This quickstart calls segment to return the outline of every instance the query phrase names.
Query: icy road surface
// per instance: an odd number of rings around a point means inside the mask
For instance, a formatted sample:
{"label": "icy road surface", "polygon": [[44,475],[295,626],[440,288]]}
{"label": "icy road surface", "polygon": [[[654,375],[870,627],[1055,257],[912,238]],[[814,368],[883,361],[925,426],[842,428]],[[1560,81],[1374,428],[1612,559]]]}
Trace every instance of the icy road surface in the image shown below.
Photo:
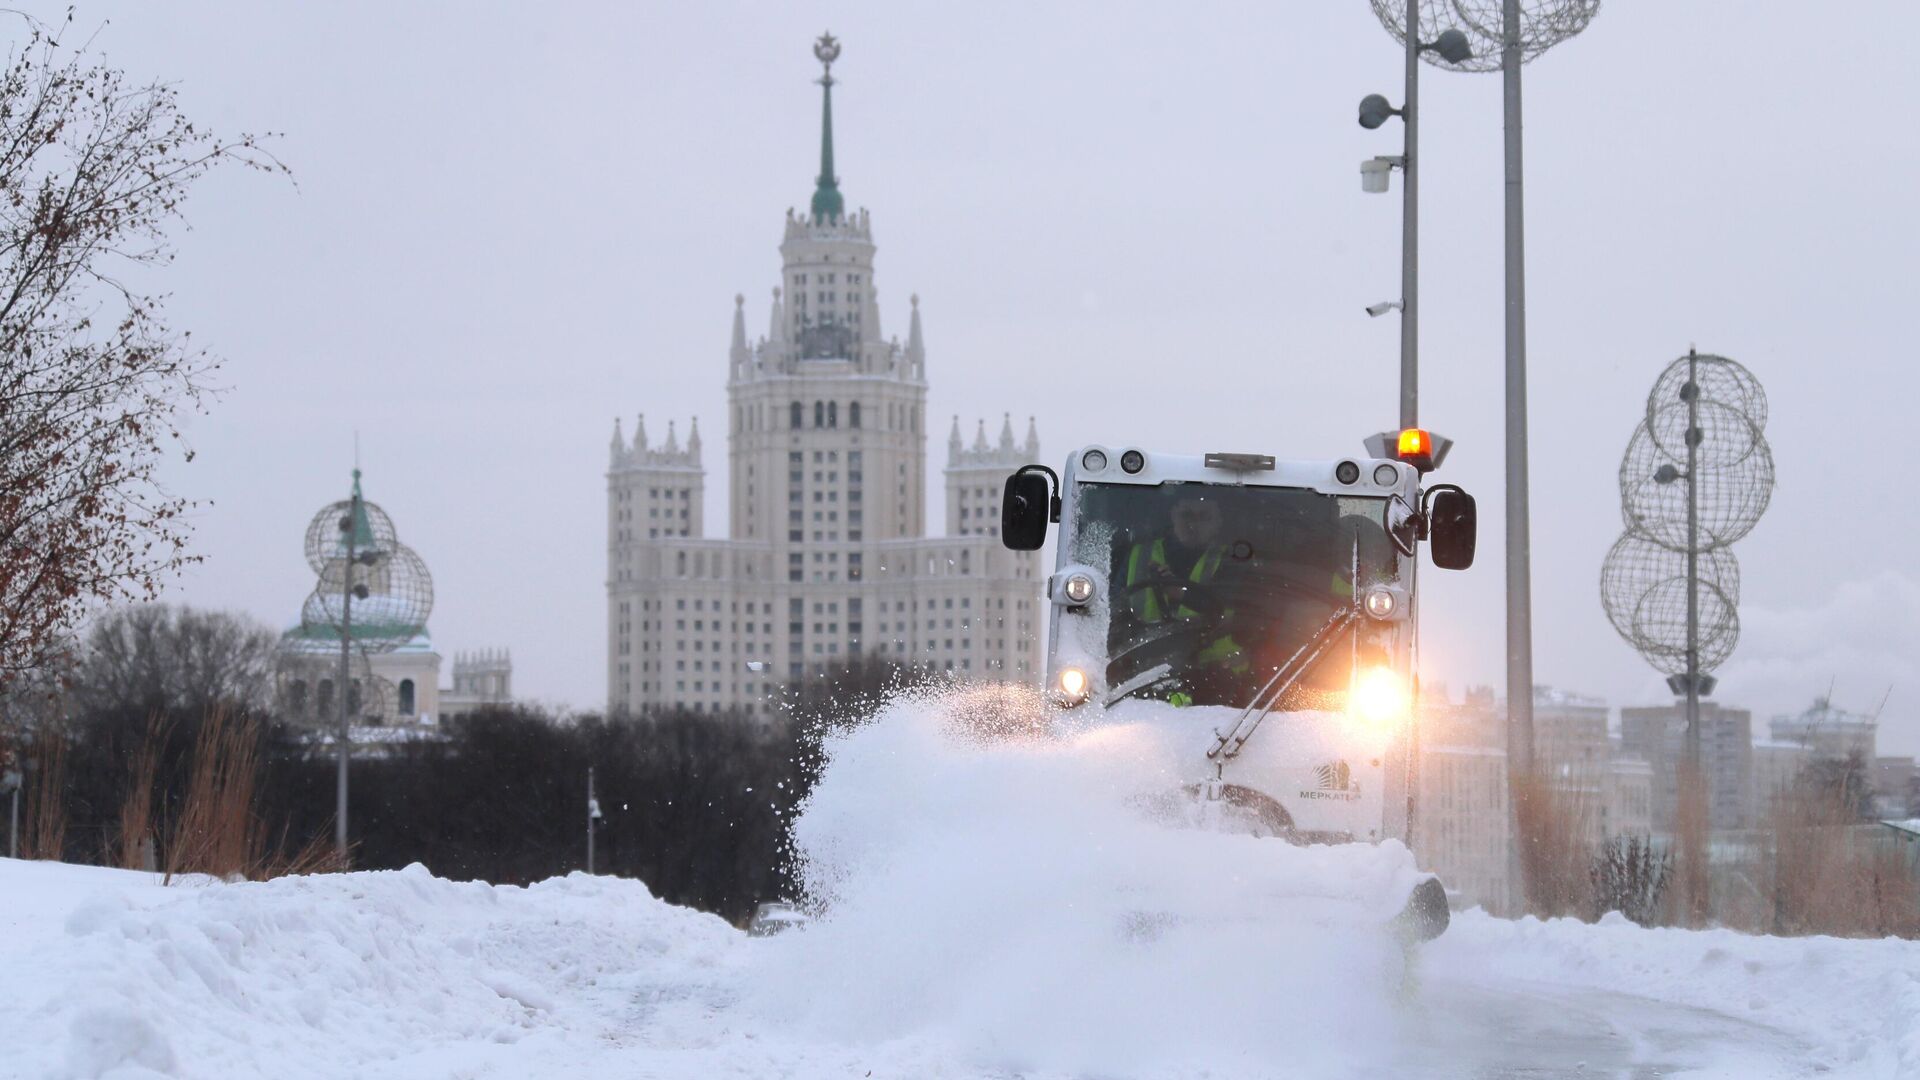
{"label": "icy road surface", "polygon": [[1110,729],[1050,740],[983,741],[955,731],[939,708],[907,707],[835,744],[827,772],[793,831],[805,881],[831,913],[802,931],[753,940],[714,918],[657,902],[639,882],[571,876],[523,889],[438,880],[421,868],[243,884],[196,882],[164,888],[146,874],[0,860],[0,1077],[257,1077],[932,1078],[1022,1080],[1297,1077],[1920,1076],[1920,944],[1643,930],[1616,918],[1598,924],[1507,922],[1469,912],[1409,964],[1377,925],[1414,868],[1398,846],[1297,849],[1275,841],[1179,829],[1141,812],[1139,795],[1164,788],[1182,760],[1142,732]]}

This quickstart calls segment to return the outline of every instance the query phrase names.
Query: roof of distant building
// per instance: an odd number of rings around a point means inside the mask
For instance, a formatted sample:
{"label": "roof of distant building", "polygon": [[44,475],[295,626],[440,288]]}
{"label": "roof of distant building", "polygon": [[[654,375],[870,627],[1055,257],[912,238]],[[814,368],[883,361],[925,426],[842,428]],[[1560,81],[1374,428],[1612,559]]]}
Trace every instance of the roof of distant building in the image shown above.
{"label": "roof of distant building", "polygon": [[1554,705],[1607,708],[1608,703],[1604,698],[1558,688],[1547,685],[1535,685],[1533,689],[1534,705]]}
{"label": "roof of distant building", "polygon": [[1816,698],[1807,709],[1797,714],[1778,714],[1771,719],[1773,723],[1783,725],[1801,725],[1813,728],[1831,728],[1877,726],[1877,717],[1851,712],[1834,707],[1826,696]]}

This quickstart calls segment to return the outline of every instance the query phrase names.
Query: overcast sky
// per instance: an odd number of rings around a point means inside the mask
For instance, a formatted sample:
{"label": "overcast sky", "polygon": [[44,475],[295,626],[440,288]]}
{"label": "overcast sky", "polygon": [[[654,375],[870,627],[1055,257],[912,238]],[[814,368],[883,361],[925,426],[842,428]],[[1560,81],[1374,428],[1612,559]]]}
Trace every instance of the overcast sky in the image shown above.
{"label": "overcast sky", "polygon": [[[933,486],[949,417],[1038,416],[1047,462],[1088,441],[1330,458],[1394,420],[1397,326],[1361,309],[1398,293],[1399,200],[1359,192],[1357,162],[1399,150],[1399,126],[1362,131],[1353,106],[1372,90],[1400,100],[1400,55],[1363,0],[1289,5],[787,3],[610,5],[82,3],[77,18],[116,66],[177,83],[188,115],[223,131],[271,131],[298,184],[230,170],[199,186],[166,283],[177,323],[227,359],[225,397],[189,430],[198,459],[167,471],[178,493],[201,499],[196,567],[169,597],[289,624],[312,583],[299,547],[310,514],[345,493],[357,430],[368,491],[432,567],[439,597],[430,627],[440,649],[511,646],[522,695],[589,708],[604,700],[604,467],[613,417],[706,421],[710,535],[725,531],[724,368],[734,294],[763,333],[785,209],[806,203],[816,169],[819,103],[810,40],[825,28],[841,37],[836,160],[849,205],[872,211],[884,330],[904,334],[909,293],[921,295],[930,357]],[[1598,565],[1620,529],[1615,470],[1652,378],[1691,343],[1745,362],[1768,386],[1779,485],[1766,519],[1735,549],[1744,571],[1743,641],[1722,674],[1722,700],[1766,714],[1800,708],[1834,681],[1839,705],[1870,710],[1890,688],[1882,749],[1920,751],[1920,578],[1913,561],[1911,321],[1919,143],[1898,133],[1917,103],[1920,7],[1904,1],[1803,6],[1613,0],[1585,33],[1526,69],[1536,679],[1634,705],[1663,699],[1662,681],[1612,632],[1597,602]],[[1423,572],[1426,681],[1503,683],[1500,79],[1427,70],[1423,85],[1423,420],[1458,441],[1442,475],[1479,495],[1483,542],[1472,572]]]}

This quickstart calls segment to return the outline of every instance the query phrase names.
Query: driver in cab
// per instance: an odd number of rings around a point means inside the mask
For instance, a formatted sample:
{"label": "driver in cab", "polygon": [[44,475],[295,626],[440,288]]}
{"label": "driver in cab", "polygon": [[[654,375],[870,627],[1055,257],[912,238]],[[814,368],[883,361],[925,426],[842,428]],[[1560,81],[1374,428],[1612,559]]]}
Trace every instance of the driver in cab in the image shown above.
{"label": "driver in cab", "polygon": [[[1223,516],[1219,503],[1197,493],[1179,498],[1170,509],[1171,535],[1135,542],[1127,554],[1124,576],[1126,602],[1136,623],[1147,626],[1176,621],[1198,625],[1200,636],[1189,659],[1196,673],[1209,670],[1228,677],[1244,676],[1250,666],[1244,652],[1226,625],[1233,615],[1220,590],[1211,589],[1225,562],[1235,555],[1223,537]],[[1177,691],[1169,698],[1175,704],[1191,703],[1191,695]]]}

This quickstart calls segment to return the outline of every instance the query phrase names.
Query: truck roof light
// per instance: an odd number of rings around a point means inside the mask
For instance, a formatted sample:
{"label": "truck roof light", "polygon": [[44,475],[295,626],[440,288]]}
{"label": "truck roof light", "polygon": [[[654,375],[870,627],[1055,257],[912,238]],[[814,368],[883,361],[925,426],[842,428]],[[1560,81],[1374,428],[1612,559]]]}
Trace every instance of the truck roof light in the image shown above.
{"label": "truck roof light", "polygon": [[1417,428],[1406,428],[1398,434],[1395,457],[1423,472],[1433,469],[1437,463],[1434,437],[1429,431]]}

